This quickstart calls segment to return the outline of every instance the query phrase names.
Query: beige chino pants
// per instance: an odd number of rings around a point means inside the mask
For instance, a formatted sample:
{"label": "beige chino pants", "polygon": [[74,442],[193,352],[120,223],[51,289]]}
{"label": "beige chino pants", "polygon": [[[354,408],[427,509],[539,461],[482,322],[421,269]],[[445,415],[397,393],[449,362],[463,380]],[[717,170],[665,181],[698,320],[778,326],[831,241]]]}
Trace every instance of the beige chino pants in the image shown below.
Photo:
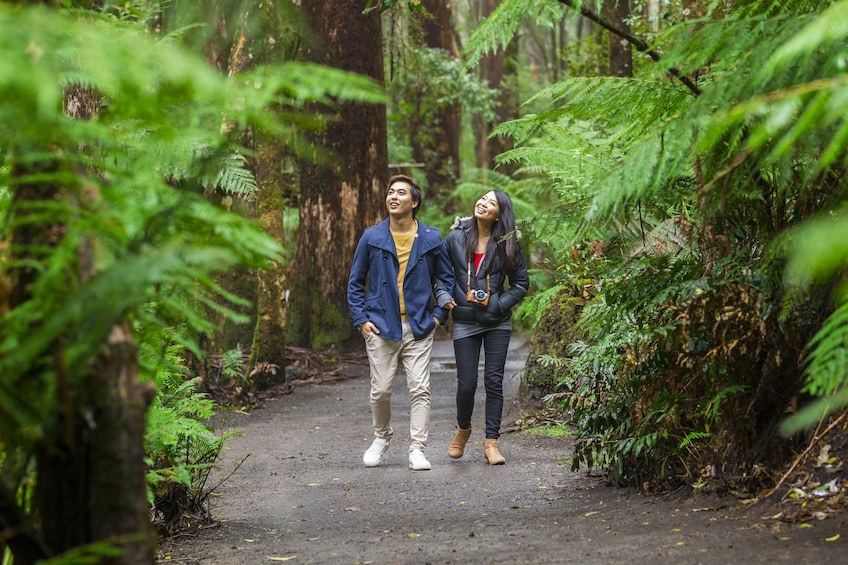
{"label": "beige chino pants", "polygon": [[428,437],[431,400],[430,389],[430,360],[433,341],[433,333],[416,342],[407,321],[402,321],[402,342],[381,339],[378,334],[372,333],[365,342],[369,361],[371,378],[370,401],[375,436],[389,441],[394,433],[391,424],[391,399],[394,379],[401,364],[405,372],[410,402],[410,430],[411,442],[409,450],[418,449],[424,451]]}

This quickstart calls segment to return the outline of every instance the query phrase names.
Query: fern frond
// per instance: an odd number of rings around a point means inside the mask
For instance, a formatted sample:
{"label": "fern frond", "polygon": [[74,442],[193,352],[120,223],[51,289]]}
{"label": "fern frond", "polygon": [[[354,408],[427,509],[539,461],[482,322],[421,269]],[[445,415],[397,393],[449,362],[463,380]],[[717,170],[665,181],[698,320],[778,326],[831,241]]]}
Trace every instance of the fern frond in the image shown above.
{"label": "fern frond", "polygon": [[563,104],[558,108],[546,114],[540,114],[536,119],[554,121],[566,115],[572,119],[589,121],[602,131],[613,132],[610,143],[641,137],[652,126],[685,109],[691,99],[686,91],[669,83],[629,78],[609,77],[578,77],[555,84],[530,98],[525,104],[535,103],[548,98],[552,104]]}
{"label": "fern frond", "polygon": [[553,0],[503,0],[497,7],[474,31],[466,43],[463,50],[463,60],[468,67],[474,67],[487,53],[496,51],[498,47],[506,47],[514,37],[520,25],[525,18],[532,15],[541,24],[560,21],[564,12],[564,6]]}
{"label": "fern frond", "polygon": [[793,64],[798,61],[821,49],[830,49],[837,45],[842,44],[848,35],[848,1],[841,0],[832,3],[823,10],[819,11],[818,17],[806,18],[804,27],[794,34],[792,38],[777,49],[762,70],[763,75],[773,75],[780,67]]}
{"label": "fern frond", "polygon": [[252,172],[246,166],[246,158],[241,154],[236,154],[230,156],[221,163],[221,169],[216,178],[212,181],[205,179],[205,184],[209,185],[224,192],[238,195],[243,197],[247,201],[251,201],[255,199],[259,189]]}
{"label": "fern frond", "polygon": [[842,209],[813,220],[802,226],[787,233],[779,240],[786,243],[789,261],[786,268],[786,277],[789,285],[807,288],[816,282],[827,283],[838,273],[842,272],[848,262],[848,210]]}
{"label": "fern frond", "polygon": [[848,364],[848,302],[841,306],[826,320],[821,329],[808,344],[811,351],[805,371],[805,384],[804,391],[816,396],[829,396],[844,385],[847,377],[845,369]]}

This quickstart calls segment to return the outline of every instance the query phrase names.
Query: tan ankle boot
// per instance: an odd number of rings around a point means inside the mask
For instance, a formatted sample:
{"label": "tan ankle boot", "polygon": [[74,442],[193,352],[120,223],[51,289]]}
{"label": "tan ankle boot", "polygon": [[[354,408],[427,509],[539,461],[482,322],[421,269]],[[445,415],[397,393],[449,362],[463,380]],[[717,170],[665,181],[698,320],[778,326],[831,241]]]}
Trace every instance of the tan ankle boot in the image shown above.
{"label": "tan ankle boot", "polygon": [[505,458],[500,453],[498,447],[497,439],[484,439],[484,451],[486,462],[492,465],[501,465],[505,464]]}
{"label": "tan ankle boot", "polygon": [[466,429],[462,429],[456,426],[457,431],[455,436],[448,449],[448,455],[452,458],[459,458],[463,455],[465,446],[471,434],[471,428]]}

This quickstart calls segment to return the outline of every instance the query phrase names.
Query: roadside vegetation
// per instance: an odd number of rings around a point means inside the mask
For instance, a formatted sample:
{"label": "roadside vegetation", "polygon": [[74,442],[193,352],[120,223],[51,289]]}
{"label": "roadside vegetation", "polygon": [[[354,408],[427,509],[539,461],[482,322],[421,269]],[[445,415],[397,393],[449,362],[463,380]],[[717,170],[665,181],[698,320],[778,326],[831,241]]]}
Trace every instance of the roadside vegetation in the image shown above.
{"label": "roadside vegetation", "polygon": [[[212,428],[213,414],[253,407],[266,395],[291,393],[293,380],[339,373],[354,340],[341,294],[357,232],[382,213],[381,180],[400,170],[420,176],[428,196],[421,218],[445,230],[485,190],[504,189],[513,197],[526,255],[532,259],[532,293],[516,311],[516,323],[533,338],[521,389],[533,433],[573,436],[572,469],[604,472],[611,482],[657,493],[681,487],[724,490],[752,502],[772,495],[820,498],[848,456],[845,428],[848,303],[844,281],[848,241],[845,175],[848,132],[848,1],[709,2],[514,0],[454,6],[434,1],[362,1],[351,18],[333,18],[333,4],[211,2],[2,2],[0,6],[0,396],[0,543],[5,563],[116,561],[151,562],[155,536],[207,519],[208,473],[233,430]],[[363,30],[379,30],[376,49],[362,51]],[[319,47],[327,37],[351,38],[329,54]],[[369,75],[343,67],[352,51]]]}

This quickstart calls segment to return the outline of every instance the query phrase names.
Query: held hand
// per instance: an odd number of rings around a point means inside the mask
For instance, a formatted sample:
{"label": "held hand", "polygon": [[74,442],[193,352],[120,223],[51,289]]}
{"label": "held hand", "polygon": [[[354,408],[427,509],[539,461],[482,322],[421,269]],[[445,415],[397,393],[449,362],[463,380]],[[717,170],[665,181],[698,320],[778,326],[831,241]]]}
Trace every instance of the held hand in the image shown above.
{"label": "held hand", "polygon": [[454,309],[457,305],[456,301],[454,300],[450,301],[452,302],[447,303],[442,307],[445,309],[450,310]]}

